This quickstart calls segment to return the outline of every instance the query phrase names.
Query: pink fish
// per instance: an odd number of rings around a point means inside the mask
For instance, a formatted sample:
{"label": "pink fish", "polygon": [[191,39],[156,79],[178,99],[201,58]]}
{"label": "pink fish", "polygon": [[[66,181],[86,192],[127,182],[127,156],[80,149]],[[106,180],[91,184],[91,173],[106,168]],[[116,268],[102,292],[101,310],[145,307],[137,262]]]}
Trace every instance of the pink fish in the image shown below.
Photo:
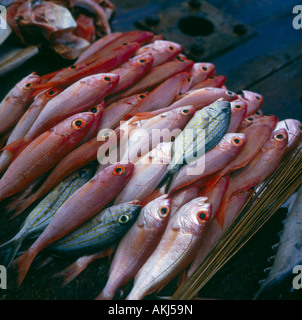
{"label": "pink fish", "polygon": [[134,279],[133,287],[126,300],[141,300],[146,296],[160,289],[186,268],[190,263],[194,257],[204,236],[208,222],[211,216],[211,204],[206,202],[206,198],[199,197],[187,203],[170,218],[167,226],[157,246],[151,255],[138,272]]}
{"label": "pink fish", "polygon": [[215,65],[211,63],[200,62],[196,62],[189,71],[191,74],[192,81],[191,83],[190,90],[195,86],[201,82],[205,81],[207,79],[211,76],[214,76],[216,71],[215,70]]}
{"label": "pink fish", "polygon": [[257,93],[251,91],[243,90],[242,89],[242,94],[239,95],[239,98],[244,100],[247,104],[247,111],[246,116],[249,116],[253,114],[258,110],[260,109],[263,103],[263,96]]}
{"label": "pink fish", "polygon": [[240,99],[237,99],[231,102],[231,119],[227,133],[232,133],[237,132],[238,129],[242,122],[245,117],[247,110],[247,104],[244,100]]}
{"label": "pink fish", "polygon": [[223,234],[229,227],[233,221],[237,216],[253,192],[253,189],[250,189],[244,192],[240,192],[232,197],[228,202],[226,211],[225,216],[225,222],[223,228],[215,218],[210,223],[204,239],[187,272],[187,277],[190,277],[197,269],[202,263],[211,250],[216,244],[219,240]]}
{"label": "pink fish", "polygon": [[212,75],[214,76],[210,76],[206,79],[198,83],[192,87],[191,88],[190,90],[195,90],[204,88],[208,87],[221,88],[224,84],[226,80],[226,77],[223,75]]}
{"label": "pink fish", "polygon": [[74,193],[68,198],[55,214],[50,223],[44,231],[35,242],[31,245],[29,249],[14,261],[14,264],[18,266],[18,282],[21,284],[32,262],[38,253],[57,240],[61,238],[79,226],[102,209],[107,204],[114,198],[128,181],[132,173],[134,165],[130,163],[123,165],[119,163],[113,164],[103,170]]}
{"label": "pink fish", "polygon": [[31,100],[30,96],[34,90],[33,86],[40,83],[41,79],[36,73],[31,73],[15,85],[6,95],[0,104],[0,117],[1,123],[0,134],[2,134],[14,126],[22,116],[26,110]]}
{"label": "pink fish", "polygon": [[83,113],[71,116],[49,130],[39,136],[30,143],[19,155],[8,168],[0,180],[0,201],[23,190],[27,186],[36,179],[45,173],[53,167],[78,144],[90,128],[95,118],[92,113]]}
{"label": "pink fish", "polygon": [[129,230],[119,243],[112,261],[110,267],[108,280],[100,295],[95,299],[100,300],[109,300],[113,298],[117,289],[128,283],[137,273],[141,267],[156,248],[159,242],[161,237],[165,230],[168,222],[171,208],[171,199],[164,195],[148,203],[142,210],[134,225]]}

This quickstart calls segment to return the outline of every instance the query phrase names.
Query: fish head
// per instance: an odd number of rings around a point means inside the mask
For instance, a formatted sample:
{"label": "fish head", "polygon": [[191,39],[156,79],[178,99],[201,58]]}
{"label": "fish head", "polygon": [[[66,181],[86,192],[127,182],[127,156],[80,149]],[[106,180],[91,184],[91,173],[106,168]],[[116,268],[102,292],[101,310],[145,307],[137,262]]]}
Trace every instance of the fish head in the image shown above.
{"label": "fish head", "polygon": [[105,174],[109,175],[113,179],[124,181],[126,181],[132,176],[134,169],[134,164],[131,162],[124,163],[118,162],[113,164],[112,164],[107,167],[103,170]]}
{"label": "fish head", "polygon": [[277,150],[279,153],[280,154],[284,152],[285,152],[288,142],[288,134],[286,129],[282,128],[278,130],[275,130],[273,135],[268,139],[264,145],[263,144],[262,150],[270,152],[268,151],[272,150]]}
{"label": "fish head", "polygon": [[247,138],[245,134],[241,133],[227,133],[223,138],[219,144],[221,145],[221,147],[227,150],[231,150],[238,149],[238,152],[243,148],[247,141]]}
{"label": "fish head", "polygon": [[286,120],[279,121],[276,126],[273,132],[274,136],[275,132],[282,128],[286,130],[288,134],[288,144],[287,149],[290,149],[295,146],[298,141],[300,140],[302,133],[302,125],[300,121],[296,119],[284,119]]}
{"label": "fish head", "polygon": [[102,102],[96,105],[94,105],[90,107],[85,111],[88,112],[89,112],[93,114],[95,118],[95,120],[100,119],[102,118],[105,106],[105,104],[104,99]]}
{"label": "fish head", "polygon": [[273,115],[269,115],[267,116],[260,117],[254,116],[253,119],[253,125],[261,126],[265,126],[269,127],[272,132],[275,128],[278,122],[278,120],[277,116]]}
{"label": "fish head", "polygon": [[163,223],[167,223],[171,211],[171,207],[172,205],[171,200],[167,194],[165,194],[153,200],[152,200],[145,205],[142,211],[143,214],[144,224],[146,227],[151,228],[157,227],[158,225]]}
{"label": "fish head", "polygon": [[40,76],[38,76],[36,72],[33,72],[26,77],[21,80],[17,85],[17,89],[21,92],[28,93],[26,92],[31,92],[35,89],[33,87],[36,85],[40,84],[41,80]]}
{"label": "fish head", "polygon": [[194,234],[199,233],[206,228],[209,221],[211,217],[212,208],[212,204],[208,202],[205,202],[209,199],[206,197],[199,197],[190,201],[183,206],[177,211],[176,215],[178,216],[179,226],[183,233],[187,233]]}
{"label": "fish head", "polygon": [[262,95],[251,91],[243,90],[242,90],[240,95],[239,93],[239,97],[247,102],[248,106],[247,107],[247,114],[248,116],[253,114],[259,109],[260,109],[263,103],[263,97]]}
{"label": "fish head", "polygon": [[147,68],[152,66],[154,59],[153,55],[151,53],[147,52],[146,52],[133,57],[133,58],[130,59],[128,63],[135,67],[135,66],[139,66],[143,67],[143,66],[147,67]]}
{"label": "fish head", "polygon": [[214,76],[216,72],[215,69],[215,65],[212,63],[200,62],[198,62],[194,64],[192,68],[193,70],[191,71],[195,72],[194,71],[198,73],[202,73],[207,78],[211,76]]}
{"label": "fish head", "polygon": [[[191,86],[192,82],[192,77],[190,72],[184,71],[179,73],[174,76],[175,78],[179,79],[179,90],[178,95],[180,96],[188,91]],[[178,99],[178,97],[175,98]]]}
{"label": "fish head", "polygon": [[172,57],[178,55],[182,50],[182,46],[176,42],[164,40],[155,40],[152,45],[152,49],[160,53],[166,53],[170,56]]}
{"label": "fish head", "polygon": [[117,86],[117,85],[119,81],[119,75],[112,73],[98,73],[100,74],[96,74],[82,78],[79,82],[80,83],[90,86],[98,90],[102,90],[106,91],[112,89]]}
{"label": "fish head", "polygon": [[240,99],[235,99],[237,100],[234,100],[230,103],[231,107],[231,112],[232,116],[235,115],[241,115],[243,119],[245,117],[247,110],[247,104],[244,100]]}
{"label": "fish head", "polygon": [[93,165],[89,165],[80,169],[76,172],[76,178],[79,179],[84,179],[84,180],[88,179],[92,176],[96,169]]}
{"label": "fish head", "polygon": [[187,122],[193,117],[196,111],[196,108],[192,105],[186,105],[188,106],[184,106],[177,108],[173,109],[168,113],[176,113],[176,114],[181,116],[181,118],[182,118]]}
{"label": "fish head", "polygon": [[216,87],[221,88],[224,84],[226,80],[226,76],[222,75],[213,75],[208,77],[208,80],[214,81],[214,82],[216,85]]}
{"label": "fish head", "polygon": [[204,109],[200,110],[209,115],[209,121],[217,120],[220,121],[226,120],[230,121],[231,115],[231,106],[229,101],[226,101],[218,99],[218,100],[213,103],[207,107],[203,108]]}
{"label": "fish head", "polygon": [[134,201],[127,202],[120,205],[115,205],[115,212],[117,208],[118,210],[116,215],[115,213],[116,219],[119,225],[128,229],[135,221],[141,211],[142,207],[139,201],[134,200]]}
{"label": "fish head", "polygon": [[81,113],[78,113],[67,118],[54,127],[53,126],[53,131],[57,134],[58,134],[69,136],[74,136],[72,137],[76,138],[79,136],[84,136],[91,127],[95,119],[95,117],[93,113],[89,112],[85,112]]}

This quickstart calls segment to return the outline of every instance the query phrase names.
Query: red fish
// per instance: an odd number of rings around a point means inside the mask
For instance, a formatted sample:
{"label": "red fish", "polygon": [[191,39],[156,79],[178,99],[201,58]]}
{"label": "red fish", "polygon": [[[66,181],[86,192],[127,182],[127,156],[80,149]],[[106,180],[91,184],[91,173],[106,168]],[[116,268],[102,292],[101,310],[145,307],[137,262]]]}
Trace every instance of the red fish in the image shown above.
{"label": "red fish", "polygon": [[95,176],[68,198],[55,214],[50,223],[44,231],[28,250],[15,260],[14,264],[18,266],[18,282],[21,284],[32,262],[38,253],[51,244],[75,229],[98,212],[114,198],[127,182],[131,176],[133,169],[133,164],[129,162],[128,164],[122,165],[120,163],[112,164]]}
{"label": "red fish", "polygon": [[197,85],[199,83],[204,81],[210,77],[210,76],[214,76],[216,72],[215,69],[215,65],[211,63],[200,62],[196,62],[189,71],[191,74],[192,81],[191,84],[190,89]]}
{"label": "red fish", "polygon": [[26,110],[31,100],[30,96],[34,90],[33,86],[40,83],[41,79],[36,73],[31,73],[16,84],[6,95],[0,104],[0,117],[1,123],[0,134],[2,134],[14,126],[22,116]]}
{"label": "red fish", "polygon": [[189,90],[195,90],[200,89],[208,87],[221,88],[224,84],[226,80],[226,77],[223,75],[216,75],[218,76],[213,75],[215,76],[210,76],[206,79],[198,83]]}
{"label": "red fish", "polygon": [[229,187],[225,195],[217,216],[217,219],[221,226],[223,226],[225,218],[226,207],[229,200],[236,193],[245,191],[257,185],[267,178],[278,166],[284,154],[285,154],[288,141],[288,135],[286,129],[281,129],[276,131],[273,137],[269,138],[264,144],[261,149],[253,159],[244,167],[232,173]]}
{"label": "red fish", "polygon": [[247,110],[247,104],[244,100],[240,99],[237,99],[231,102],[231,119],[227,133],[232,133],[237,132],[237,131],[243,120],[246,114]]}
{"label": "red fish", "polygon": [[242,99],[247,102],[247,112],[246,116],[248,116],[252,115],[257,112],[256,111],[260,109],[263,103],[263,96],[257,93],[251,91],[243,90],[242,89],[242,94],[238,97]]}
{"label": "red fish", "polygon": [[95,118],[92,113],[84,113],[74,115],[66,119],[48,131],[40,135],[29,144],[12,163],[2,177],[0,181],[0,201],[23,190],[27,186],[37,178],[45,173],[53,167],[78,144],[90,128]]}

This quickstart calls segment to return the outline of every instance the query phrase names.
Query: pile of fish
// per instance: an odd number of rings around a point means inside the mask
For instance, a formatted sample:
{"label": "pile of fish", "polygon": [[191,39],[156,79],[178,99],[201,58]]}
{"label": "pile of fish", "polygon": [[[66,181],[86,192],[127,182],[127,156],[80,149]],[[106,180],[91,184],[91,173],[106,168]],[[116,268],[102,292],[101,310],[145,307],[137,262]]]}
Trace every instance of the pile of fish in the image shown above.
{"label": "pile of fish", "polygon": [[3,3],[7,8],[7,23],[18,38],[21,43],[27,45],[45,45],[53,50],[65,59],[75,59],[97,39],[112,32],[109,21],[115,10],[113,3],[108,0],[103,1],[95,0],[60,0],[56,1],[52,0],[8,0]]}
{"label": "pile of fish", "polygon": [[[73,65],[42,76],[32,73],[15,85],[0,104],[1,133],[0,178],[0,206],[15,217],[21,213],[26,215],[22,226],[15,236],[0,246],[0,264],[16,269],[20,285],[36,257],[41,254],[73,258],[74,263],[58,274],[68,284],[94,260],[113,254],[107,283],[96,299],[114,299],[117,290],[135,280],[127,299],[142,299],[159,290],[178,276],[189,277],[198,267],[237,215],[257,186],[274,172],[282,160],[300,141],[302,131],[300,121],[293,119],[280,120],[274,115],[264,115],[262,110],[263,98],[260,94],[244,90],[239,93],[232,92],[225,86],[226,76],[216,74],[214,64],[189,60],[182,52],[182,46],[147,31],[136,30],[109,34],[101,38],[84,51]],[[36,239],[25,251],[20,251],[21,246],[28,237]]]}

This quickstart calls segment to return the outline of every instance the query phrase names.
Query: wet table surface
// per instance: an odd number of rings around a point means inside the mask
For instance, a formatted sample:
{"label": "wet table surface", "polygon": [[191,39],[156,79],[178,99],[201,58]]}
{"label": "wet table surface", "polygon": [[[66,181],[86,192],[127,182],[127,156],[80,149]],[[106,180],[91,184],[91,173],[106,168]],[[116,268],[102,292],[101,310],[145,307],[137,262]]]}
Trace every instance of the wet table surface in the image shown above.
{"label": "wet table surface", "polygon": [[[302,43],[301,39],[302,29],[296,30],[292,26],[294,1],[281,1],[273,0],[255,1],[249,0],[243,1],[235,0],[231,1],[213,0],[210,5],[219,8],[220,14],[230,16],[251,31],[248,37],[238,35],[238,29],[235,35],[238,39],[219,52],[204,52],[200,59],[195,57],[196,61],[203,61],[203,55],[209,61],[215,64],[217,74],[224,74],[227,78],[226,85],[231,90],[236,92],[245,89],[263,94],[264,102],[262,109],[265,114],[276,114],[280,119],[293,118],[302,120]],[[214,299],[252,299],[259,288],[258,281],[266,277],[263,271],[268,265],[267,258],[273,254],[271,246],[279,240],[277,232],[283,229],[281,223],[286,213],[280,209],[248,242],[209,282],[199,293],[199,297]],[[105,285],[109,265],[107,258],[93,262],[84,272],[67,286],[61,287],[61,279],[53,279],[51,276],[74,261],[55,259],[39,269],[42,258],[30,270],[21,287],[16,287],[13,272],[9,272],[8,289],[0,291],[0,299],[31,299],[35,300],[48,299],[94,299]],[[141,26],[150,16],[154,18],[164,10],[169,13],[169,7],[184,2],[176,1],[115,0],[116,12],[111,22],[113,31],[129,31]],[[67,62],[55,56],[49,56],[49,52],[41,52],[17,70],[0,79],[0,99],[19,80],[30,72],[35,71],[40,75],[65,66]],[[9,239],[24,219],[24,214],[12,221],[3,215],[0,219],[0,242]],[[173,282],[163,290],[160,295],[165,296],[172,295],[177,284]],[[170,29],[164,37],[170,40],[169,36],[179,32],[177,21],[175,21],[175,29]],[[186,41],[196,43],[196,37],[189,29]],[[294,294],[283,294],[285,299],[300,299],[302,295]],[[166,24],[161,19],[158,24]],[[203,36],[198,35],[201,42]],[[215,20],[211,22],[215,25]]]}

